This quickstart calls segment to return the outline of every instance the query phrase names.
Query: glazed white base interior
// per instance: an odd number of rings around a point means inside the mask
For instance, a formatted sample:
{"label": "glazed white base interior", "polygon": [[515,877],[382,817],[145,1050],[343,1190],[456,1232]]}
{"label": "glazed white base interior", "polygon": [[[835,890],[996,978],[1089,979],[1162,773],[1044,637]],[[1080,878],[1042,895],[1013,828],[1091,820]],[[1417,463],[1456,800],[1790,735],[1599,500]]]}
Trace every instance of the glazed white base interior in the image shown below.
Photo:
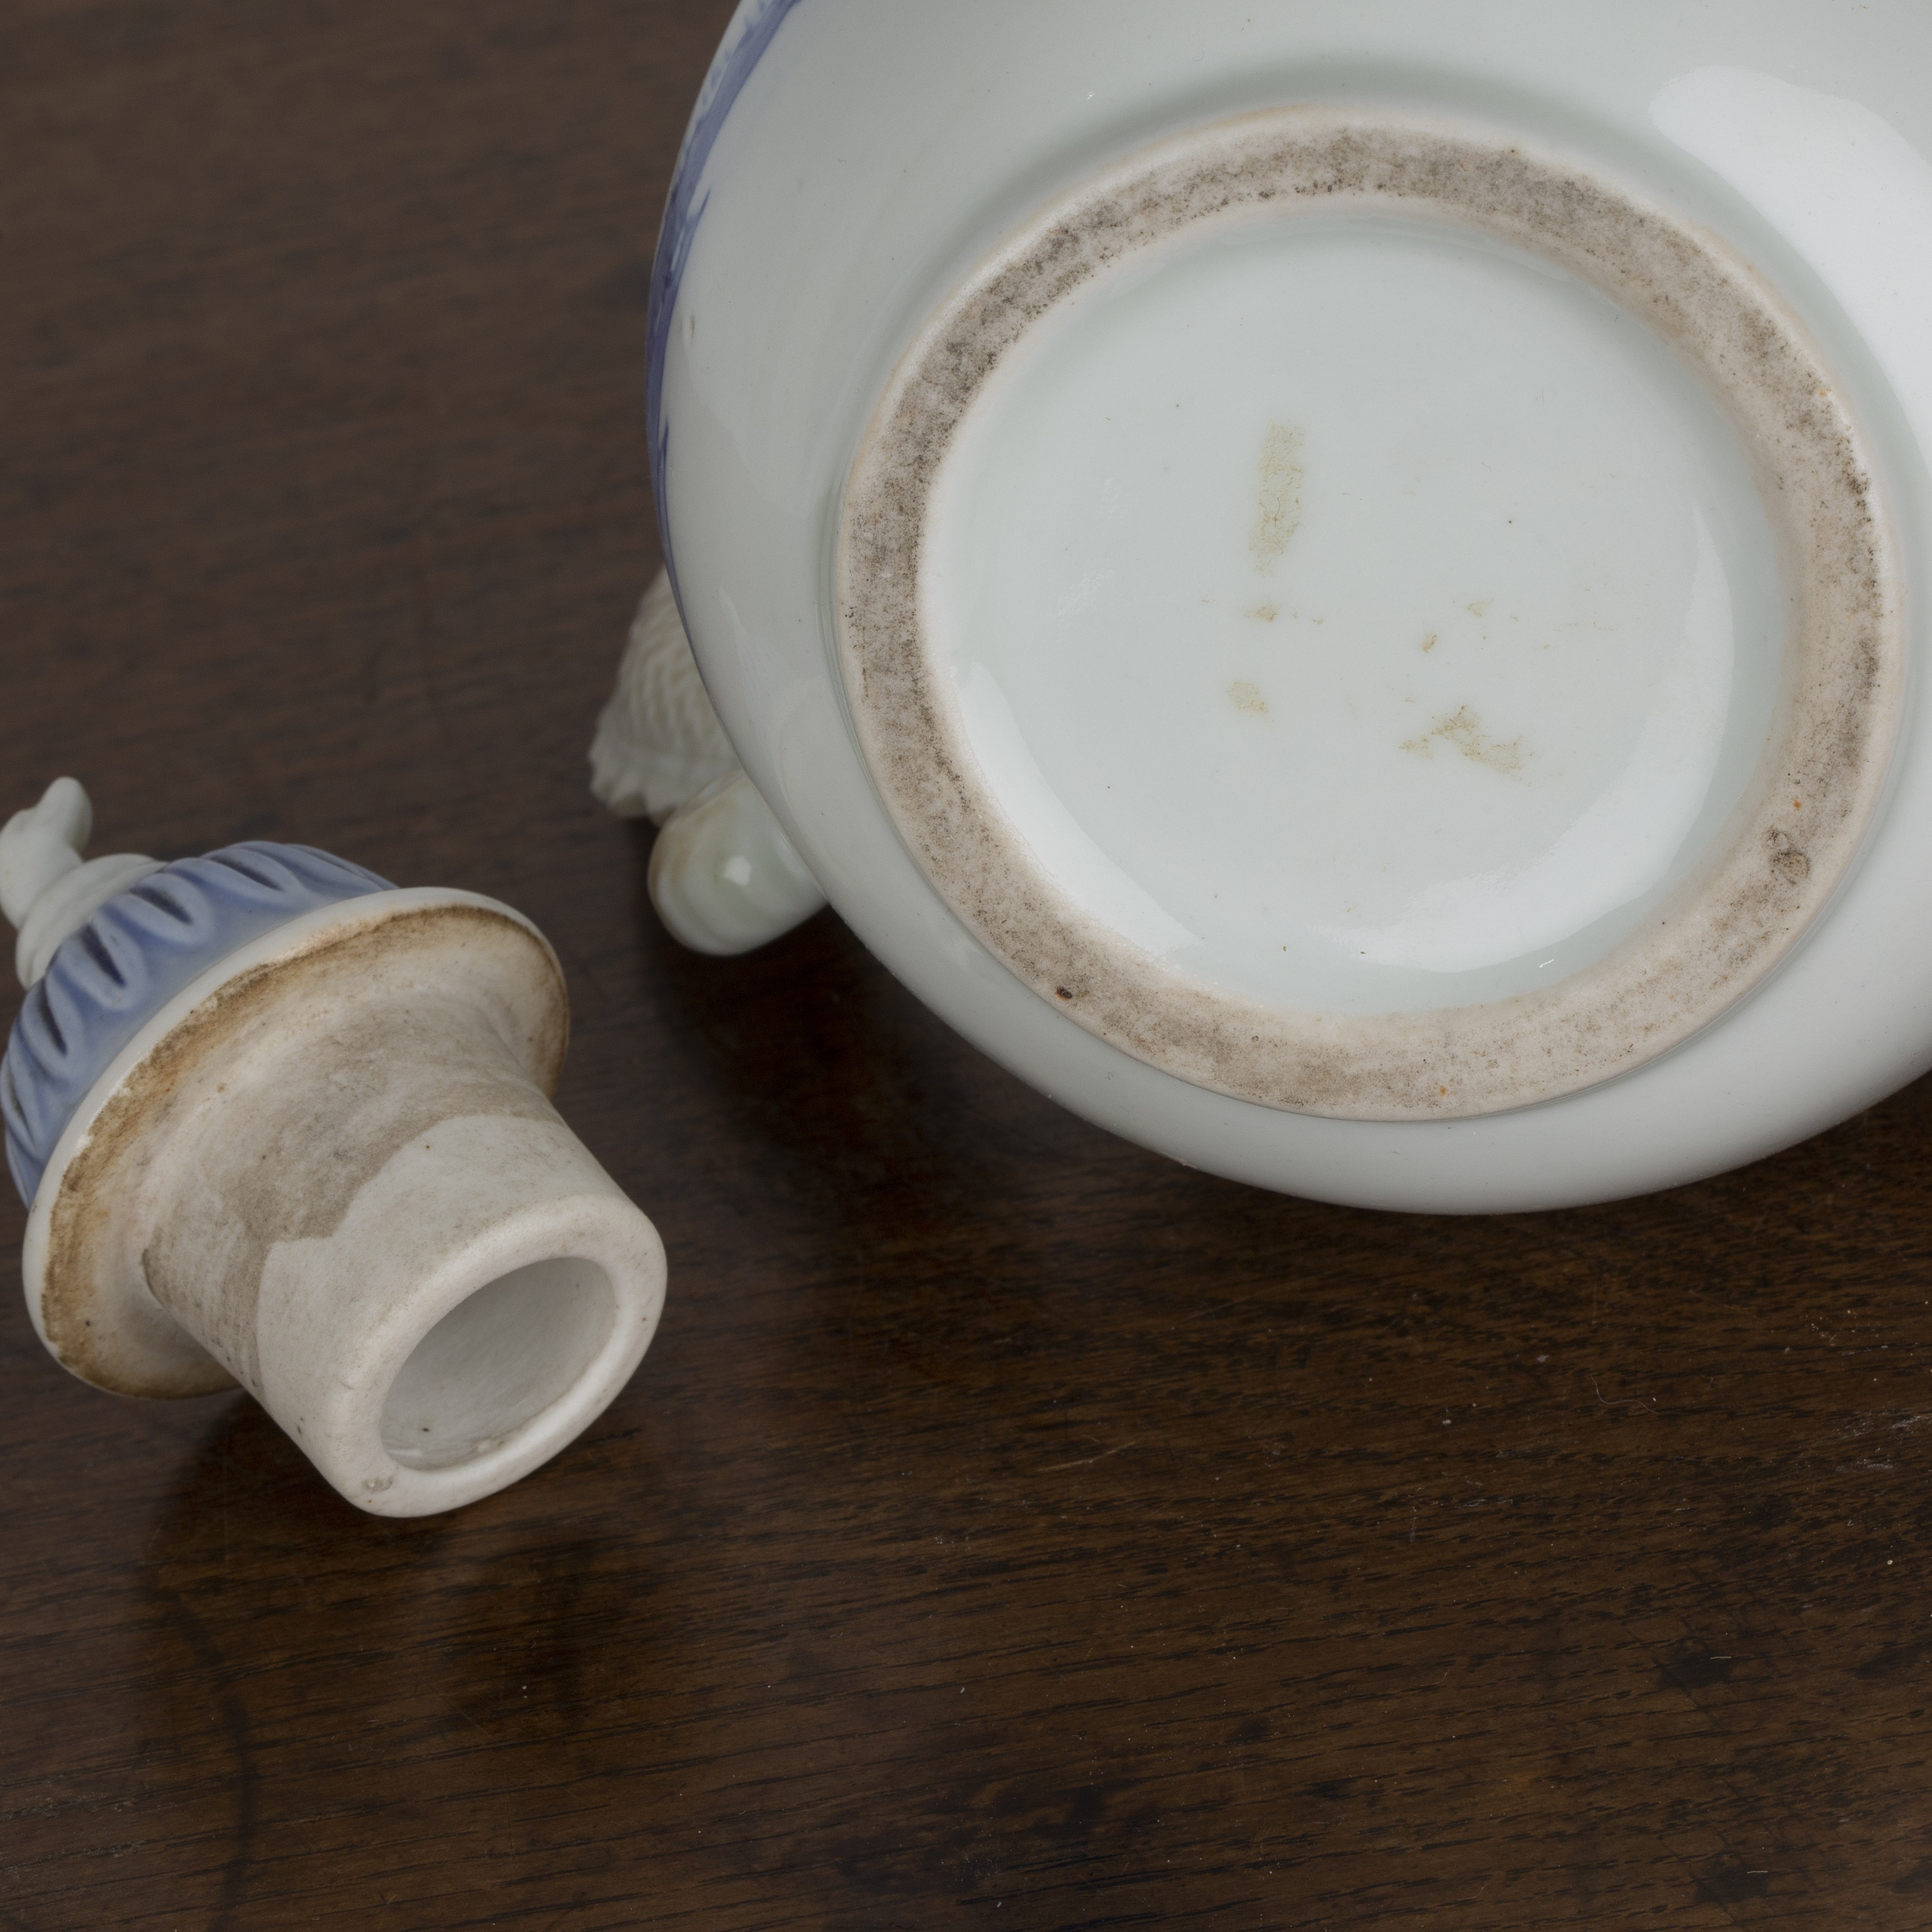
{"label": "glazed white base interior", "polygon": [[1713,236],[1595,169],[1488,129],[1388,112],[1288,106],[1208,125],[1130,156],[1044,209],[952,290],[898,364],[856,455],[844,501],[837,608],[842,671],[862,752],[910,848],[958,916],[1035,993],[1100,1037],[1189,1081],[1292,1110],[1384,1120],[1490,1114],[1596,1084],[1679,1045],[1769,972],[1835,890],[1879,797],[1903,674],[1895,574],[1870,464],[1832,371],[1778,293]]}
{"label": "glazed white base interior", "polygon": [[988,789],[1062,890],[1138,946],[1194,976],[1262,1000],[1364,1013],[1467,1005],[1532,989],[1592,963],[1627,937],[1724,830],[1765,750],[1779,683],[1784,600],[1772,534],[1738,440],[1698,380],[1655,334],[1576,276],[1477,233],[1359,210],[1182,236],[1075,292],[979,391],[938,474],[926,532],[921,613]]}

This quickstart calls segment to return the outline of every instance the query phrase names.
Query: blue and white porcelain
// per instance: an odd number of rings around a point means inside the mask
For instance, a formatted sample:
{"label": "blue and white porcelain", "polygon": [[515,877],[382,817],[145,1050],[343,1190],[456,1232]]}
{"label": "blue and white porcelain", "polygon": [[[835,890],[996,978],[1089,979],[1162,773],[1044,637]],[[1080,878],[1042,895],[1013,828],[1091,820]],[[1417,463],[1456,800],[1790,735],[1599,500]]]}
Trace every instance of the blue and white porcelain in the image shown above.
{"label": "blue and white porcelain", "polygon": [[[305,913],[393,888],[375,874],[309,848],[255,842],[163,866],[148,862],[61,937],[32,980],[0,1066],[0,1120],[4,1120],[8,1167],[22,1201],[30,1205],[58,1138],[109,1066],[140,1030],[190,984],[250,942]],[[80,788],[68,779],[49,794],[56,806]]]}
{"label": "blue and white porcelain", "polygon": [[562,976],[552,950],[520,914],[476,894],[397,887],[362,868],[307,847],[248,843],[166,866],[130,854],[82,863],[92,814],[81,788],[65,778],[0,831],[0,908],[20,928],[28,995],[0,1068],[10,1167],[30,1210],[22,1268],[30,1313],[50,1352],[80,1378],[122,1394],[166,1397],[246,1386],[350,1502],[378,1514],[410,1516],[455,1508],[512,1483],[575,1438],[621,1390],[647,1348],[662,1308],[666,1266],[657,1234],[548,1105],[568,1031]]}
{"label": "blue and white porcelain", "polygon": [[1932,14],[1910,0],[1840,10],[1798,0],[1586,8],[1529,0],[1310,0],[1283,8],[1118,0],[916,9],[880,0],[754,0],[733,21],[692,120],[661,236],[650,326],[650,442],[668,566],[711,703],[793,860],[898,977],[984,1051],[1090,1119],[1189,1162],[1261,1185],[1367,1206],[1464,1212],[1544,1208],[1666,1186],[1766,1154],[1844,1118],[1932,1065],[1932,765],[1922,748],[1932,393]]}

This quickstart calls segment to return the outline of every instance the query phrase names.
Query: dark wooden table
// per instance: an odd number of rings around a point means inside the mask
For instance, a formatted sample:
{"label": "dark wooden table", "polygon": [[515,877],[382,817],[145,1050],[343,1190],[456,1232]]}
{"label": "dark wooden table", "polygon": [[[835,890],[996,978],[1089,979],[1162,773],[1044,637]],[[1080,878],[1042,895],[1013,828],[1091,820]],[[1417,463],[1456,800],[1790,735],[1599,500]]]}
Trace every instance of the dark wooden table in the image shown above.
{"label": "dark wooden table", "polygon": [[42,1354],[12,1279],[23,1214],[0,1208],[0,1922],[12,1928],[922,1928],[975,1914],[992,1925],[1922,1927],[1932,1922],[1931,1209],[1924,1085],[1780,1160],[1660,1198],[1558,1215],[1457,1222],[1352,1213],[1243,1190],[1138,1152],[1060,1113],[948,1034],[828,916],[742,962],[686,956],[654,924],[642,884],[650,835],[604,817],[586,791],[584,748],[633,602],[656,563],[640,416],[646,259],[682,122],[728,8],[716,1],[13,0],[0,26],[0,810],[70,770],[94,788],[101,848],[182,854],[250,836],[318,842],[407,883],[466,884],[526,908],[556,942],[576,1003],[564,1112],[662,1229],[674,1268],[669,1316],[635,1383],[584,1442],[518,1487],[446,1520],[385,1522],[340,1502],[245,1397],[144,1406],[89,1391]]}

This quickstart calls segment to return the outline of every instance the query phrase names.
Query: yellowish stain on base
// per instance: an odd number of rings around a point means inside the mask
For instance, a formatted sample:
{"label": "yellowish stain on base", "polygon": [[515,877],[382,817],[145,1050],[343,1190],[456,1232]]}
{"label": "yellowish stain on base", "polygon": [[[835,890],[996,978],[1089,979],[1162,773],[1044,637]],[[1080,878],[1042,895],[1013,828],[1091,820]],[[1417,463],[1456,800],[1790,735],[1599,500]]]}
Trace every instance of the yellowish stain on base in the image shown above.
{"label": "yellowish stain on base", "polygon": [[1432,756],[1435,742],[1446,742],[1466,758],[1504,776],[1520,773],[1526,756],[1520,737],[1504,742],[1485,734],[1478,717],[1466,704],[1436,720],[1430,731],[1402,742],[1399,748],[1424,757]]}
{"label": "yellowish stain on base", "polygon": [[1238,710],[1252,715],[1267,715],[1267,704],[1259,688],[1250,682],[1238,680],[1229,684],[1228,694]]}
{"label": "yellowish stain on base", "polygon": [[1256,519],[1249,542],[1258,569],[1265,572],[1285,551],[1302,518],[1300,492],[1305,472],[1300,458],[1304,438],[1300,429],[1274,422],[1265,430],[1260,458]]}

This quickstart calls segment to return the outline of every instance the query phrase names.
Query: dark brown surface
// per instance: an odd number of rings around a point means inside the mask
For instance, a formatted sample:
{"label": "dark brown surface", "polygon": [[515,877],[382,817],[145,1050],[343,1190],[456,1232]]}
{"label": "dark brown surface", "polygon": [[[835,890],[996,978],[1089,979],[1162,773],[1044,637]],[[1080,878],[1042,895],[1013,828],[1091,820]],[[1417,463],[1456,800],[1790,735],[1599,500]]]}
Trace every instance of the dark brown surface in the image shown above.
{"label": "dark brown surface", "polygon": [[409,882],[470,885],[526,909],[558,944],[578,1013],[562,1106],[662,1228],[673,1261],[670,1312],[638,1381],[585,1441],[520,1486],[447,1520],[385,1523],[340,1503],[245,1398],[147,1406],[92,1393],[44,1356],[18,1298],[18,1204],[0,1206],[0,1924],[19,1928],[923,1927],[974,1915],[991,1925],[1900,1927],[1932,1923],[1932,1606],[1924,1540],[1932,1448],[1932,1203],[1922,1085],[1814,1144],[1732,1178],[1638,1204],[1513,1220],[1403,1220],[1274,1198],[1181,1171],[1061,1114],[947,1034],[825,916],[764,956],[721,964],[679,952],[644,903],[646,836],[604,818],[584,790],[584,748],[632,604],[656,562],[639,421],[645,262],[674,146],[723,4],[15,0],[0,28],[0,810],[71,770],[94,788],[102,848],[182,853],[253,835],[316,842]]}

